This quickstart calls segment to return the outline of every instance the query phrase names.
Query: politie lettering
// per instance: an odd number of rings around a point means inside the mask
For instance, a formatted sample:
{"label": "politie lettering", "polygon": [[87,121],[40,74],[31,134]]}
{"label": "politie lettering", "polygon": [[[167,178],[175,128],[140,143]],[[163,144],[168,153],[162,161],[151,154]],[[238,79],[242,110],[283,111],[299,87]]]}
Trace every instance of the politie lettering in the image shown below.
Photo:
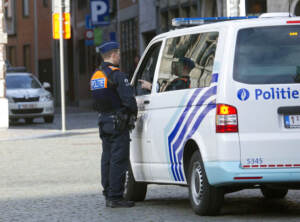
{"label": "politie lettering", "polygon": [[262,99],[266,100],[273,99],[271,100],[278,99],[298,99],[300,94],[298,90],[292,90],[288,87],[287,89],[283,88],[273,88],[273,87],[268,90],[264,91],[261,89],[255,89],[255,96],[256,100]]}

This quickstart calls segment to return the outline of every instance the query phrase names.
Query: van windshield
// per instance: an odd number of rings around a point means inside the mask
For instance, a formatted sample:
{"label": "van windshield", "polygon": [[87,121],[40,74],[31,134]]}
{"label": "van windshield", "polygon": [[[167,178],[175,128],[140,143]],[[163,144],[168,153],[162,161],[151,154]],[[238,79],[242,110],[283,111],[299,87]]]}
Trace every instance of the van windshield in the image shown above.
{"label": "van windshield", "polygon": [[238,32],[233,75],[234,80],[244,83],[253,84],[263,84],[300,83],[300,26],[294,26],[259,27],[243,29]]}

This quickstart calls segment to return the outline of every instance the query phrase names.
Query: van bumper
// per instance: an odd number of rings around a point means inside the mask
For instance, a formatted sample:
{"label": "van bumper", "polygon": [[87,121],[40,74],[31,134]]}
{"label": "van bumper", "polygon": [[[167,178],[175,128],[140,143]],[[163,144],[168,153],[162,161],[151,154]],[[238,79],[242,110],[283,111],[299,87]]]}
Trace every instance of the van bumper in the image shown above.
{"label": "van bumper", "polygon": [[217,161],[215,162],[205,162],[204,165],[209,184],[216,186],[229,185],[240,184],[244,183],[249,184],[272,183],[288,183],[295,182],[300,183],[300,168],[268,169],[245,169],[241,168],[240,162],[221,162]]}

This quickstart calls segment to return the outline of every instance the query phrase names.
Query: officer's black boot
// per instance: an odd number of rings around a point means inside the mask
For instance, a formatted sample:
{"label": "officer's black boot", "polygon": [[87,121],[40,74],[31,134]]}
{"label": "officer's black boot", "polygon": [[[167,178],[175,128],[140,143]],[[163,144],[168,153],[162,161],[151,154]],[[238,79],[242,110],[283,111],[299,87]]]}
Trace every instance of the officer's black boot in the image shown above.
{"label": "officer's black boot", "polygon": [[135,206],[135,203],[132,201],[128,201],[124,199],[121,199],[117,200],[106,200],[106,207],[115,208],[129,208]]}

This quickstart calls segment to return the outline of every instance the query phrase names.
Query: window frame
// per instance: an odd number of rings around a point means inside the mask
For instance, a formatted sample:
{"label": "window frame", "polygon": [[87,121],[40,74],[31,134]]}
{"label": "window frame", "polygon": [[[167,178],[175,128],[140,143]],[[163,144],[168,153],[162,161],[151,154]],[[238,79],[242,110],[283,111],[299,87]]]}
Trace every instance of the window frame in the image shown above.
{"label": "window frame", "polygon": [[[217,34],[217,38],[216,45],[214,52],[214,58],[211,72],[209,76],[211,76],[214,74],[214,70],[213,69],[216,61],[217,55],[218,46],[220,43],[221,30],[215,29],[211,29],[213,30],[204,30],[199,32],[183,34],[169,37],[165,39],[165,41],[164,45],[161,50],[162,50],[161,55],[160,62],[162,61],[167,45],[168,41],[172,41],[172,39],[179,38],[181,38],[185,36],[199,35],[203,35],[211,33],[211,34],[213,33]],[[211,83],[211,81],[209,84],[202,87],[198,86],[198,87],[187,88],[190,89],[205,88],[210,87]],[[158,73],[157,77],[156,82],[158,82],[160,76],[159,76],[161,68],[161,63],[160,66],[158,68]],[[159,93],[165,93],[172,92],[180,90],[179,88],[178,90],[162,91],[156,92]],[[213,44],[206,48],[209,49]],[[198,78],[200,79],[203,74]],[[203,72],[205,70],[205,68],[203,68]],[[195,47],[195,46],[196,45],[192,46]],[[196,60],[195,63],[196,65]]]}
{"label": "window frame", "polygon": [[48,0],[43,0],[43,6],[44,8],[48,8],[49,3]]}
{"label": "window frame", "polygon": [[[164,47],[165,40],[159,40],[148,46],[143,57],[142,57],[140,62],[137,68],[136,74],[134,76],[131,83],[133,85],[136,96],[143,96],[152,94],[157,91],[155,90],[154,89],[156,88],[157,72],[160,66],[161,60],[161,56],[162,50]],[[157,60],[156,61],[154,70],[153,74],[152,87],[149,93],[141,94],[137,94],[136,91],[137,81],[140,79],[142,70],[144,71],[145,67],[149,60],[150,55],[152,55],[154,48],[155,47],[159,47],[158,52]]]}

